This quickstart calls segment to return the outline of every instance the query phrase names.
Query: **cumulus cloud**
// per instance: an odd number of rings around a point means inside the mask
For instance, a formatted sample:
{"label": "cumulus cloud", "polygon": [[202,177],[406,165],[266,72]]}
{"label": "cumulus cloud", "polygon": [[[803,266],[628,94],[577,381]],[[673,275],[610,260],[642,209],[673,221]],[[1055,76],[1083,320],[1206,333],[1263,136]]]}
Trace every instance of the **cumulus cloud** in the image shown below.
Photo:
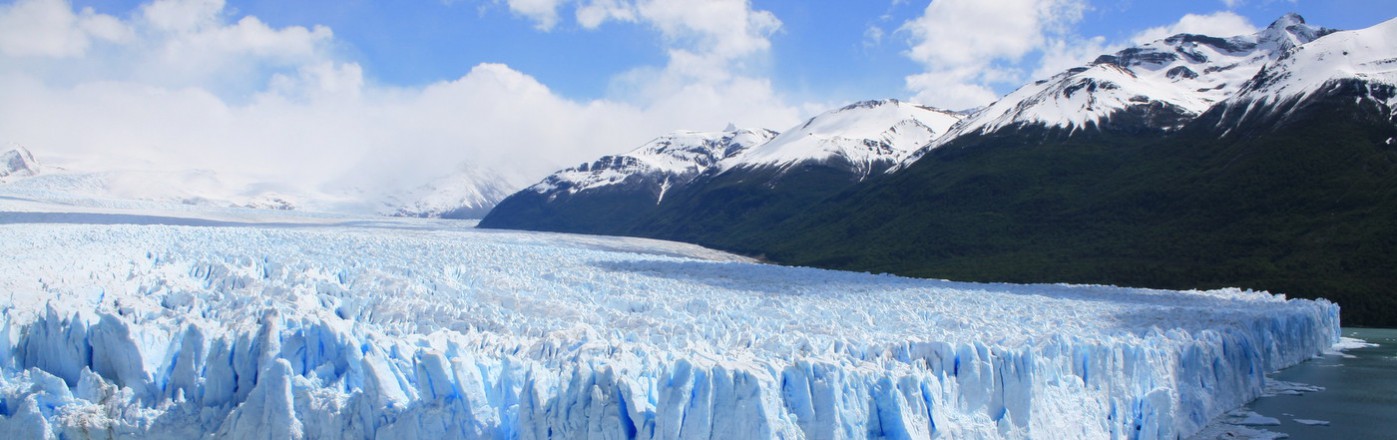
{"label": "cumulus cloud", "polygon": [[[507,5],[517,14],[533,19],[537,28],[548,29],[557,24],[558,9],[572,7],[578,24],[585,29],[596,29],[610,22],[644,25],[658,31],[668,62],[663,66],[641,66],[617,76],[611,85],[612,93],[629,101],[654,102],[676,98],[679,92],[693,92],[696,85],[706,93],[749,92],[753,84],[765,84],[760,71],[770,51],[770,36],[780,28],[781,22],[769,11],[753,9],[748,0],[709,0],[697,2],[686,0],[548,0],[550,14],[533,13],[530,5],[518,5],[512,0]],[[760,94],[771,95],[773,91],[765,90]]]}
{"label": "cumulus cloud", "polygon": [[578,5],[576,12],[578,23],[586,29],[595,29],[608,20],[614,20],[626,22],[634,22],[638,20],[636,8],[633,3],[627,0],[594,0]]}
{"label": "cumulus cloud", "polygon": [[[634,99],[575,100],[559,95],[528,74],[500,64],[480,64],[458,78],[417,87],[388,86],[366,79],[360,65],[336,52],[334,32],[324,27],[273,27],[253,16],[238,17],[220,0],[154,0],[123,19],[75,9],[65,0],[24,0],[0,10],[0,23],[32,23],[29,35],[45,36],[41,42],[17,37],[15,28],[0,25],[0,140],[26,144],[38,154],[76,168],[129,168],[208,169],[267,187],[319,191],[403,189],[428,182],[466,163],[507,175],[517,184],[527,183],[561,167],[628,150],[653,137],[677,128],[716,129],[727,123],[780,128],[796,122],[800,110],[785,105],[765,78],[742,73],[740,67],[769,49],[766,37],[780,24],[770,14],[749,9],[745,2],[694,4],[660,1],[639,3],[599,0],[581,6],[614,8],[597,21],[645,22],[657,30],[670,54],[669,64],[649,68],[659,75],[642,78],[641,69],[620,75],[616,81],[634,89]],[[534,9],[515,9],[541,27],[556,25],[543,10],[560,11],[558,2],[532,2]],[[510,1],[510,8],[530,3]]]}
{"label": "cumulus cloud", "polygon": [[916,94],[916,99],[924,103],[949,108],[968,108],[987,104],[997,97],[993,87],[996,83],[1011,83],[1021,81],[1025,73],[1014,67],[1026,55],[1040,50],[1069,33],[1071,26],[1080,20],[1087,7],[1085,0],[1010,0],[991,2],[972,0],[936,0],[927,6],[922,15],[904,24],[900,30],[909,36],[908,57],[924,66],[926,71],[906,77],[907,87]]}
{"label": "cumulus cloud", "polygon": [[550,30],[559,22],[559,17],[558,8],[568,0],[506,0],[509,9],[515,13],[534,21],[538,29],[543,30]]}
{"label": "cumulus cloud", "polygon": [[876,47],[882,44],[886,32],[880,26],[867,26],[863,35],[863,47]]}
{"label": "cumulus cloud", "polygon": [[20,0],[10,5],[0,5],[0,54],[8,56],[72,57],[83,55],[94,40],[123,41],[132,38],[130,29],[114,17],[95,13],[90,7],[76,13],[65,0]]}
{"label": "cumulus cloud", "polygon": [[1048,78],[1068,69],[1084,65],[1103,54],[1113,53],[1124,49],[1127,45],[1119,43],[1108,43],[1105,37],[1098,36],[1087,38],[1063,38],[1050,41],[1042,49],[1042,53],[1037,67],[1030,76],[1034,78]]}
{"label": "cumulus cloud", "polygon": [[1195,14],[1187,14],[1178,21],[1170,25],[1149,28],[1134,35],[1131,40],[1134,44],[1143,44],[1178,34],[1184,33],[1217,36],[1232,36],[1256,33],[1259,29],[1246,18],[1230,11],[1221,11],[1210,14],[1203,15]]}

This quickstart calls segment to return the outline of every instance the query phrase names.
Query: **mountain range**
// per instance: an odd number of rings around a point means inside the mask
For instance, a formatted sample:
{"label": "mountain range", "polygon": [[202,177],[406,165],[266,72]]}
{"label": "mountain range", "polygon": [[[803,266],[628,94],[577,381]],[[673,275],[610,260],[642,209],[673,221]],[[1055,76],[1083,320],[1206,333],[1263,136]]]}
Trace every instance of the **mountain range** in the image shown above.
{"label": "mountain range", "polygon": [[370,191],[355,187],[322,189],[303,188],[204,169],[184,169],[177,167],[82,167],[75,169],[58,166],[43,166],[26,147],[13,145],[0,154],[0,189],[10,196],[40,200],[62,200],[69,204],[111,207],[133,206],[148,203],[163,203],[256,209],[329,211],[369,215],[463,219],[479,219],[499,201],[520,187],[515,181],[488,170],[462,164],[454,171],[422,185],[405,189],[387,188]]}
{"label": "mountain range", "polygon": [[1397,19],[1352,32],[1312,26],[1291,13],[1254,35],[1224,37],[1182,34],[1098,57],[1092,62],[1024,86],[986,107],[964,115],[891,100],[862,102],[825,113],[784,131],[733,129],[711,133],[680,132],[660,138],[632,152],[564,170],[503,200],[479,224],[484,227],[642,236],[687,241],[789,264],[978,281],[1096,283],[1180,289],[1236,286],[1333,299],[1343,305],[1345,325],[1397,326],[1397,295],[1390,287],[1397,261]]}

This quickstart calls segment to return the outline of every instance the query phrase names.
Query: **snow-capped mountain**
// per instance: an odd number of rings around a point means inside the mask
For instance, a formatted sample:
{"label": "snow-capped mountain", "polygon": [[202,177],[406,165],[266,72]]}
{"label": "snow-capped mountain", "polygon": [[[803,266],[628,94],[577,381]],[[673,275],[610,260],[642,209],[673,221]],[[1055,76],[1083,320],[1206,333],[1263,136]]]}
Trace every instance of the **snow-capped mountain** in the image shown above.
{"label": "snow-capped mountain", "polygon": [[200,206],[270,210],[302,210],[370,215],[455,218],[480,218],[502,199],[523,185],[516,179],[509,179],[491,171],[463,166],[458,171],[422,185],[405,189],[388,187],[373,191],[350,188],[320,188],[277,183],[276,176],[256,176],[139,162],[110,166],[84,158],[59,161],[60,166],[41,166],[30,151],[22,147],[15,146],[0,156],[0,187],[6,195],[27,199],[61,200],[76,206],[103,207],[142,207],[160,205]]}
{"label": "snow-capped mountain", "polygon": [[427,217],[457,219],[479,218],[483,216],[499,202],[519,188],[513,181],[491,171],[469,167],[463,167],[458,171],[403,194],[391,195],[384,201],[387,215],[411,217]]}
{"label": "snow-capped mountain", "polygon": [[[678,132],[656,139],[627,154],[607,157],[558,172],[501,202],[480,224],[485,227],[524,227],[549,230],[626,234],[656,218],[685,217],[689,208],[734,212],[727,205],[747,206],[767,210],[784,211],[785,203],[825,197],[896,165],[914,151],[945,134],[962,115],[894,100],[862,101],[814,117],[780,134],[771,130],[732,129],[721,132]],[[710,215],[702,215],[694,222],[726,221]],[[760,198],[747,197],[760,192]]]}
{"label": "snow-capped mountain", "polygon": [[964,136],[988,133],[1015,126],[1039,126],[1070,131],[1099,128],[1127,115],[1148,129],[1165,130],[1176,129],[1220,102],[1234,95],[1268,63],[1334,30],[1308,25],[1300,15],[1288,14],[1256,34],[1223,38],[1189,34],[1181,34],[1099,57],[1089,65],[1070,69],[1052,77],[1020,88],[968,118],[940,143]]}
{"label": "snow-capped mountain", "polygon": [[778,133],[763,129],[739,129],[731,126],[720,132],[679,131],[657,138],[626,154],[608,156],[554,173],[536,184],[505,198],[480,221],[483,227],[503,227],[527,225],[533,229],[623,234],[632,226],[643,222],[669,199],[669,195],[695,184],[696,179],[713,173],[723,161],[770,140]]}
{"label": "snow-capped mountain", "polygon": [[41,169],[39,163],[28,150],[21,146],[14,145],[7,151],[0,154],[0,182],[5,182],[14,178],[33,176],[39,174]]}
{"label": "snow-capped mountain", "polygon": [[765,129],[739,129],[730,126],[723,132],[680,131],[659,137],[624,155],[605,156],[595,161],[559,171],[527,189],[554,197],[560,193],[571,194],[624,184],[652,185],[656,196],[655,203],[659,203],[667,189],[684,184],[723,161],[753,147],[770,141],[778,133]]}
{"label": "snow-capped mountain", "polygon": [[1312,97],[1340,93],[1361,103],[1366,102],[1384,107],[1389,118],[1397,116],[1393,109],[1397,106],[1397,18],[1372,27],[1360,30],[1336,32],[1287,52],[1274,62],[1266,66],[1222,106],[1220,123],[1236,124],[1251,117],[1282,114],[1292,111]]}
{"label": "snow-capped mountain", "polygon": [[878,172],[900,161],[916,150],[943,135],[962,118],[960,114],[890,99],[859,102],[815,116],[798,126],[787,130],[769,142],[753,148],[722,164],[724,169],[773,167],[785,169],[801,163],[814,162],[847,164],[851,170],[863,176]]}
{"label": "snow-capped mountain", "polygon": [[182,170],[116,169],[96,171],[46,167],[43,172],[18,180],[1,178],[3,192],[11,196],[31,199],[62,200],[74,205],[96,207],[127,207],[157,204],[192,205],[284,210],[298,209],[309,196],[293,189],[221,174],[211,170]]}

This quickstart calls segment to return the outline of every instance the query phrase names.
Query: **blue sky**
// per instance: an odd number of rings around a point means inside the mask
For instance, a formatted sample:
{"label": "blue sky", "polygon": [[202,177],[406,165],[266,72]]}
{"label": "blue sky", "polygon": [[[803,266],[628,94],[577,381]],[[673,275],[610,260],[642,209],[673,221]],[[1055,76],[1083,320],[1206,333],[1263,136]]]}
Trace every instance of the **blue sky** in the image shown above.
{"label": "blue sky", "polygon": [[[607,97],[611,78],[636,66],[664,65],[666,48],[653,28],[642,23],[609,23],[591,30],[563,17],[552,29],[540,30],[536,21],[511,10],[508,3],[499,1],[435,0],[382,1],[354,0],[334,1],[230,0],[225,11],[229,17],[254,16],[274,27],[325,25],[333,30],[341,54],[358,62],[372,80],[391,85],[418,86],[459,78],[480,62],[501,63],[532,76],[571,99],[594,99]],[[860,0],[751,1],[752,9],[770,11],[782,24],[772,35],[767,72],[783,93],[820,102],[885,97],[908,97],[904,77],[918,71],[921,66],[906,57],[907,34],[899,28],[925,11],[927,1]],[[1341,29],[1363,28],[1397,16],[1397,2],[1376,0],[1285,1],[1281,0],[1222,1],[1218,0],[1162,1],[1123,1],[1111,2],[1093,1],[1070,32],[1081,39],[1098,36],[1120,43],[1146,28],[1171,25],[1187,14],[1235,13],[1261,28],[1286,12],[1300,12],[1311,23]],[[130,15],[142,1],[77,0],[72,4],[117,16]],[[884,36],[876,42],[870,41],[869,28],[878,28]],[[1002,94],[1013,88],[1012,84],[999,84],[994,88]],[[570,5],[563,1],[559,13],[566,16]],[[1031,54],[1024,59],[1025,67],[1036,60]]]}
{"label": "blue sky", "polygon": [[1142,41],[1180,31],[1224,35],[1255,32],[1286,12],[1299,12],[1311,23],[1341,29],[1363,28],[1397,16],[1397,3],[1389,0],[1123,0],[820,0],[798,1],[735,0],[0,0],[0,142],[19,142],[55,159],[203,167],[297,177],[307,184],[324,185],[349,175],[373,177],[368,181],[407,184],[403,176],[438,176],[464,164],[501,170],[524,181],[602,154],[625,152],[651,138],[676,129],[717,130],[729,123],[782,130],[814,114],[855,100],[894,97],[955,110],[983,105],[1022,84]]}

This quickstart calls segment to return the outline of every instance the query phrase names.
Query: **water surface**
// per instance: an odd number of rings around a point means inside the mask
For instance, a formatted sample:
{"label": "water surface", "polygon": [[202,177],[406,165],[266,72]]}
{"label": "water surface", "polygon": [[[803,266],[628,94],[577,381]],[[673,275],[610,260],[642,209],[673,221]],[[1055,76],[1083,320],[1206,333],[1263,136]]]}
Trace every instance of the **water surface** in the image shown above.
{"label": "water surface", "polygon": [[[1361,339],[1379,346],[1346,350],[1345,355],[1328,355],[1314,359],[1270,375],[1272,379],[1324,387],[1323,391],[1305,393],[1298,395],[1279,395],[1260,398],[1246,406],[1256,413],[1280,420],[1280,426],[1258,426],[1265,430],[1287,435],[1293,440],[1326,439],[1397,439],[1397,329],[1377,329],[1343,328],[1343,336]],[[1296,419],[1330,422],[1327,426],[1301,424]]]}

